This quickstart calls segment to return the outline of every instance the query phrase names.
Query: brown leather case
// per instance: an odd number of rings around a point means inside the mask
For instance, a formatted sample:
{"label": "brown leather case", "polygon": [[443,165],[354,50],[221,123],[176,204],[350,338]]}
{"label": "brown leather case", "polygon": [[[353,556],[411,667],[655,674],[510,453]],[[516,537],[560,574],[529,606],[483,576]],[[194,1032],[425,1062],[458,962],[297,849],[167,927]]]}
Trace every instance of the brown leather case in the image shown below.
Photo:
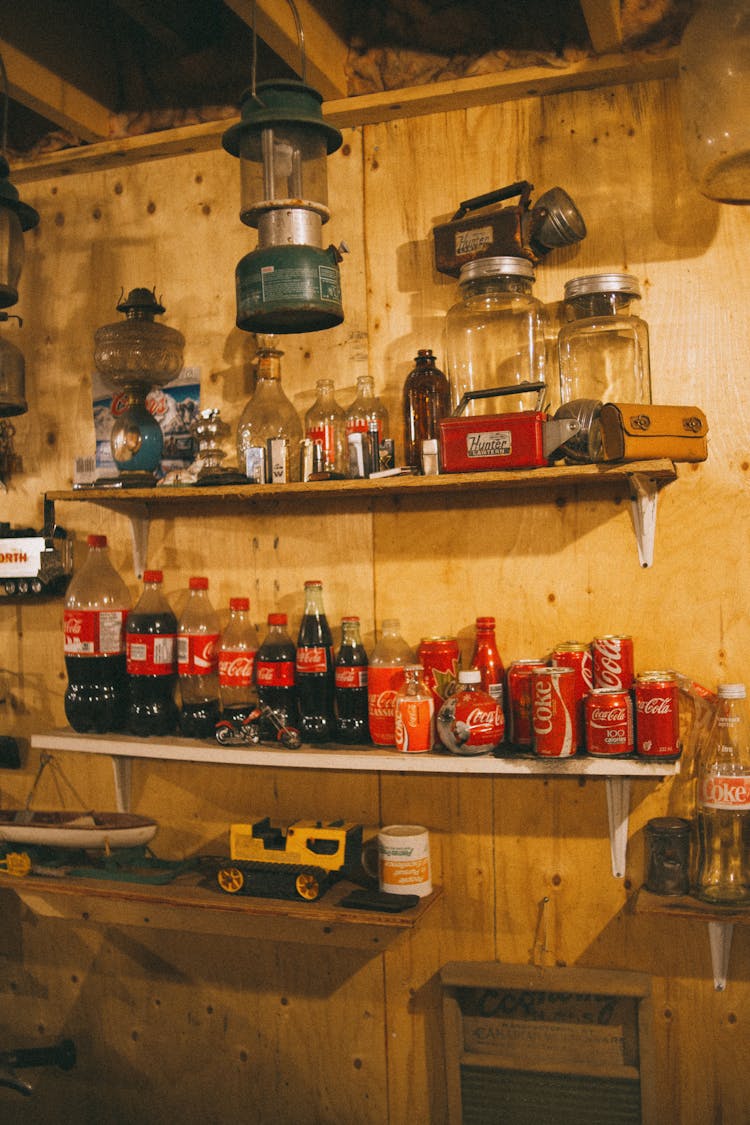
{"label": "brown leather case", "polygon": [[603,460],[632,461],[665,458],[675,461],[697,462],[706,460],[708,424],[704,414],[698,407],[644,404],[604,403],[600,417],[602,432]]}

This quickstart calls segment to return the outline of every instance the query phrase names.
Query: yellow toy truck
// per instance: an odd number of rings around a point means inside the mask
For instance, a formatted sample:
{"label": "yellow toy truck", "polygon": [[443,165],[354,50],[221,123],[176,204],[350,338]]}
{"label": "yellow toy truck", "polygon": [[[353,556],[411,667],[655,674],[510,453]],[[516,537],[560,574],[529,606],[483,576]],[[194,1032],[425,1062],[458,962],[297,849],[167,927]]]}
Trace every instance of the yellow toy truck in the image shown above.
{"label": "yellow toy truck", "polygon": [[267,817],[252,824],[233,824],[230,830],[230,861],[222,864],[217,873],[218,886],[228,894],[242,893],[262,897],[315,901],[335,882],[353,872],[360,864],[362,847],[362,826],[336,820],[325,825],[322,821],[300,820],[290,825],[286,831],[270,823]]}

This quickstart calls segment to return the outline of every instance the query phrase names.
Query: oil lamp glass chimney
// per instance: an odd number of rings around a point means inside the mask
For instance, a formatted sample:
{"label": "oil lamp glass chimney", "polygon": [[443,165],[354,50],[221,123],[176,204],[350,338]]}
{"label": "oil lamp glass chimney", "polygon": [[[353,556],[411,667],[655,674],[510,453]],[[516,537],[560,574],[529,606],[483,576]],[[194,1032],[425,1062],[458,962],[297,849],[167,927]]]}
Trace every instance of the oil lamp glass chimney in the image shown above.
{"label": "oil lamp glass chimney", "polygon": [[112,403],[115,419],[110,438],[113,457],[123,484],[155,484],[163,447],[162,428],[146,407],[146,398],[152,387],[163,387],[177,376],[183,364],[184,337],[178,330],[154,322],[154,316],[164,314],[165,308],[156,300],[155,292],[144,288],[135,288],[117,306],[117,311],[125,314],[126,319],[96,329],[94,358],[97,369],[116,392]]}

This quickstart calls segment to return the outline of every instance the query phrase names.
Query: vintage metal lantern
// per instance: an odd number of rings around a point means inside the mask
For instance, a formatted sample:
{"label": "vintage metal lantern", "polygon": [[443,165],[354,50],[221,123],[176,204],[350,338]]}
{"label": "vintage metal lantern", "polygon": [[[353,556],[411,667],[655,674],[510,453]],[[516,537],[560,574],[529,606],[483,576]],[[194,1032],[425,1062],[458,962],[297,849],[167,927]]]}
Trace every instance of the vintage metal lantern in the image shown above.
{"label": "vintage metal lantern", "polygon": [[272,80],[260,83],[244,96],[240,121],[223,135],[223,148],[241,160],[241,221],[259,232],[257,249],[242,257],[236,268],[237,326],[246,331],[285,334],[326,329],[343,322],[339,268],[340,249],[322,245],[322,226],[329,220],[326,157],[341,146],[343,134],[322,119],[322,97],[313,88],[298,80]]}
{"label": "vintage metal lantern", "polygon": [[[24,261],[24,232],[35,227],[39,221],[39,214],[35,209],[21,201],[17,190],[9,181],[9,165],[4,155],[0,154],[0,309],[5,309],[18,301],[18,285]],[[17,347],[0,337],[0,419],[25,413],[28,407],[25,395],[25,363],[23,355]],[[0,315],[0,321],[6,322],[10,315],[3,311]],[[15,317],[20,327],[22,322],[20,317]]]}
{"label": "vintage metal lantern", "polygon": [[156,299],[154,291],[136,287],[117,306],[117,311],[125,314],[126,319],[96,329],[94,358],[97,369],[115,392],[112,409],[115,420],[110,437],[113,457],[123,482],[129,484],[153,484],[161,461],[163,438],[161,427],[146,405],[147,393],[154,387],[163,387],[179,375],[183,360],[184,336],[175,329],[155,322],[155,316],[165,313],[165,307]]}

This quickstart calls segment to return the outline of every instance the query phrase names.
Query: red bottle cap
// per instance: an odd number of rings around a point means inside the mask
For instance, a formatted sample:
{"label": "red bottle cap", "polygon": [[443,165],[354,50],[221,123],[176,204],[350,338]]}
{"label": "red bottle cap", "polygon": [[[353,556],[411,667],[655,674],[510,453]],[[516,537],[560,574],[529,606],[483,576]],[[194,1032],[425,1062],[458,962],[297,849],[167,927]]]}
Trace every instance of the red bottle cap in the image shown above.
{"label": "red bottle cap", "polygon": [[89,548],[102,548],[107,546],[107,539],[106,535],[92,534],[87,537],[87,544]]}
{"label": "red bottle cap", "polygon": [[494,628],[496,623],[495,617],[489,616],[481,616],[476,618],[476,627],[482,629],[487,629]]}
{"label": "red bottle cap", "polygon": [[189,579],[189,590],[204,590],[208,589],[208,578],[203,576],[194,576]]}
{"label": "red bottle cap", "polygon": [[230,610],[243,611],[249,610],[249,599],[246,597],[235,597],[230,598],[229,605]]}
{"label": "red bottle cap", "polygon": [[143,580],[144,584],[155,583],[162,583],[163,579],[163,572],[160,570],[145,570],[143,576]]}
{"label": "red bottle cap", "polygon": [[268,625],[287,625],[288,622],[287,615],[283,613],[272,613],[268,615]]}

